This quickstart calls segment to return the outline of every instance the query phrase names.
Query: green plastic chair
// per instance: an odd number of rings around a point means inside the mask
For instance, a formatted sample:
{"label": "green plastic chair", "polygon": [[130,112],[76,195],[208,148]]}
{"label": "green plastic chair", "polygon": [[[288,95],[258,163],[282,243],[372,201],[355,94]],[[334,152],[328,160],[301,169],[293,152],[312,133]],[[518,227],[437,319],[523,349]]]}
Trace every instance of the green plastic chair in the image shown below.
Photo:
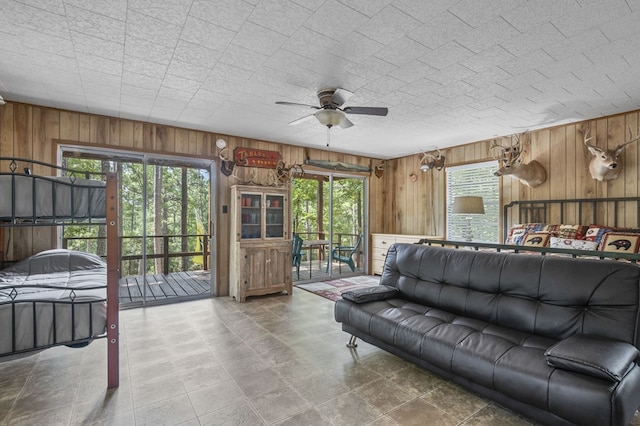
{"label": "green plastic chair", "polygon": [[356,244],[352,246],[338,246],[333,248],[330,260],[327,262],[327,266],[326,270],[327,274],[330,266],[334,260],[342,263],[346,263],[350,268],[352,272],[355,272],[355,263],[353,257],[353,255],[357,253],[362,240],[362,235],[359,235]]}
{"label": "green plastic chair", "polygon": [[300,279],[300,267],[302,255],[301,251],[302,247],[303,241],[299,236],[294,234],[292,240],[293,247],[292,252],[292,266],[296,267],[297,274],[297,278]]}

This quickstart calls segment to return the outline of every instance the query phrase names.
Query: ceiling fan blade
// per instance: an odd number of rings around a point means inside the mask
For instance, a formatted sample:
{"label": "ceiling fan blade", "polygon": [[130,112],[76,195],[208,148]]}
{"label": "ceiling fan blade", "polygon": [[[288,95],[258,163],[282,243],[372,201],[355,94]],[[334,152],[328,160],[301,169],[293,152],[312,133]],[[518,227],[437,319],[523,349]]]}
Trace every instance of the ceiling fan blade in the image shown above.
{"label": "ceiling fan blade", "polygon": [[306,104],[298,103],[291,102],[281,101],[274,102],[279,105],[296,106],[302,106],[315,109],[320,109],[320,107]]}
{"label": "ceiling fan blade", "polygon": [[343,118],[339,125],[340,127],[345,129],[353,126],[354,125],[347,117],[343,117]]}
{"label": "ceiling fan blade", "polygon": [[347,107],[342,110],[346,113],[351,114],[363,114],[367,115],[386,116],[388,113],[388,108],[384,107]]}
{"label": "ceiling fan blade", "polygon": [[331,98],[331,103],[335,105],[340,106],[344,104],[352,95],[353,97],[353,93],[345,89],[340,88],[336,88]]}
{"label": "ceiling fan blade", "polygon": [[287,124],[292,125],[296,125],[309,120],[310,119],[315,117],[314,113],[310,115],[306,116],[295,120]]}

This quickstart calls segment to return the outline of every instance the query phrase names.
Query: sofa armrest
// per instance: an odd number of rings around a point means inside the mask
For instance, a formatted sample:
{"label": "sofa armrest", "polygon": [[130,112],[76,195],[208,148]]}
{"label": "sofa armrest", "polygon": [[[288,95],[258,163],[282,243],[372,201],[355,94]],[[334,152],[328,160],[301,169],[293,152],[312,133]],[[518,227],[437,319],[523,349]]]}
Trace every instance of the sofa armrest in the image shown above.
{"label": "sofa armrest", "polygon": [[582,335],[574,335],[559,342],[546,350],[545,355],[548,365],[561,369],[577,372],[612,381],[620,382],[638,356],[639,352],[637,348],[629,343],[592,336]]}
{"label": "sofa armrest", "polygon": [[394,287],[383,285],[378,285],[371,287],[359,288],[342,293],[342,298],[357,303],[364,303],[383,300],[399,296],[399,291]]}

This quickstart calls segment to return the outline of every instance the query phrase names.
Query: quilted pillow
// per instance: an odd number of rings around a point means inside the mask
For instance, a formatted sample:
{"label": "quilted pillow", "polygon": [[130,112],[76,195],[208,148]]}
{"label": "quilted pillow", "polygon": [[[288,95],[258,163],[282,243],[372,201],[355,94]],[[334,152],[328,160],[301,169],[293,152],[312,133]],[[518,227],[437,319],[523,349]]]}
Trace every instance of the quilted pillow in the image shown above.
{"label": "quilted pillow", "polygon": [[577,250],[590,250],[594,251],[598,249],[598,245],[597,242],[578,239],[572,239],[556,237],[550,237],[550,247],[555,248],[559,248]]}
{"label": "quilted pillow", "polygon": [[560,238],[567,239],[573,239],[580,240],[584,239],[586,233],[589,227],[590,226],[584,225],[575,225],[560,224],[556,225],[548,225],[547,230],[553,235]]}
{"label": "quilted pillow", "polygon": [[550,233],[548,232],[528,232],[523,239],[522,245],[525,246],[541,247],[545,247],[549,244]]}
{"label": "quilted pillow", "polygon": [[623,253],[638,253],[640,245],[640,234],[634,233],[614,232],[610,232],[605,234],[600,245],[600,251]]}
{"label": "quilted pillow", "polygon": [[528,232],[533,232],[546,230],[546,224],[540,223],[530,223],[526,224],[518,224],[512,226],[506,239],[505,244],[521,245],[524,237]]}
{"label": "quilted pillow", "polygon": [[601,225],[593,224],[588,226],[589,227],[585,235],[585,240],[589,241],[593,241],[599,244],[601,242],[604,235],[609,232],[616,231],[622,231],[622,228],[609,227]]}

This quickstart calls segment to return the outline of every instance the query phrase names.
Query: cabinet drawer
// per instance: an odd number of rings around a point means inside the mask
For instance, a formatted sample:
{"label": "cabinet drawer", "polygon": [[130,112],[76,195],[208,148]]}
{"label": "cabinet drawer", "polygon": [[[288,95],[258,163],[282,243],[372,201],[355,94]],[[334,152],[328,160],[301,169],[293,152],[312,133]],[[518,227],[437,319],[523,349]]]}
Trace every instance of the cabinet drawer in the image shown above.
{"label": "cabinet drawer", "polygon": [[416,243],[420,240],[420,238],[413,236],[415,237],[407,236],[396,236],[395,241],[397,243],[407,243],[411,244]]}
{"label": "cabinet drawer", "polygon": [[387,249],[395,242],[395,238],[391,237],[387,237],[377,236],[373,238],[372,239],[372,246],[375,250],[375,248]]}
{"label": "cabinet drawer", "polygon": [[372,255],[372,260],[373,262],[378,261],[378,260],[383,262],[385,261],[388,248],[373,248]]}
{"label": "cabinet drawer", "polygon": [[383,271],[384,267],[384,260],[379,260],[377,259],[372,261],[372,273],[376,275],[381,275]]}

